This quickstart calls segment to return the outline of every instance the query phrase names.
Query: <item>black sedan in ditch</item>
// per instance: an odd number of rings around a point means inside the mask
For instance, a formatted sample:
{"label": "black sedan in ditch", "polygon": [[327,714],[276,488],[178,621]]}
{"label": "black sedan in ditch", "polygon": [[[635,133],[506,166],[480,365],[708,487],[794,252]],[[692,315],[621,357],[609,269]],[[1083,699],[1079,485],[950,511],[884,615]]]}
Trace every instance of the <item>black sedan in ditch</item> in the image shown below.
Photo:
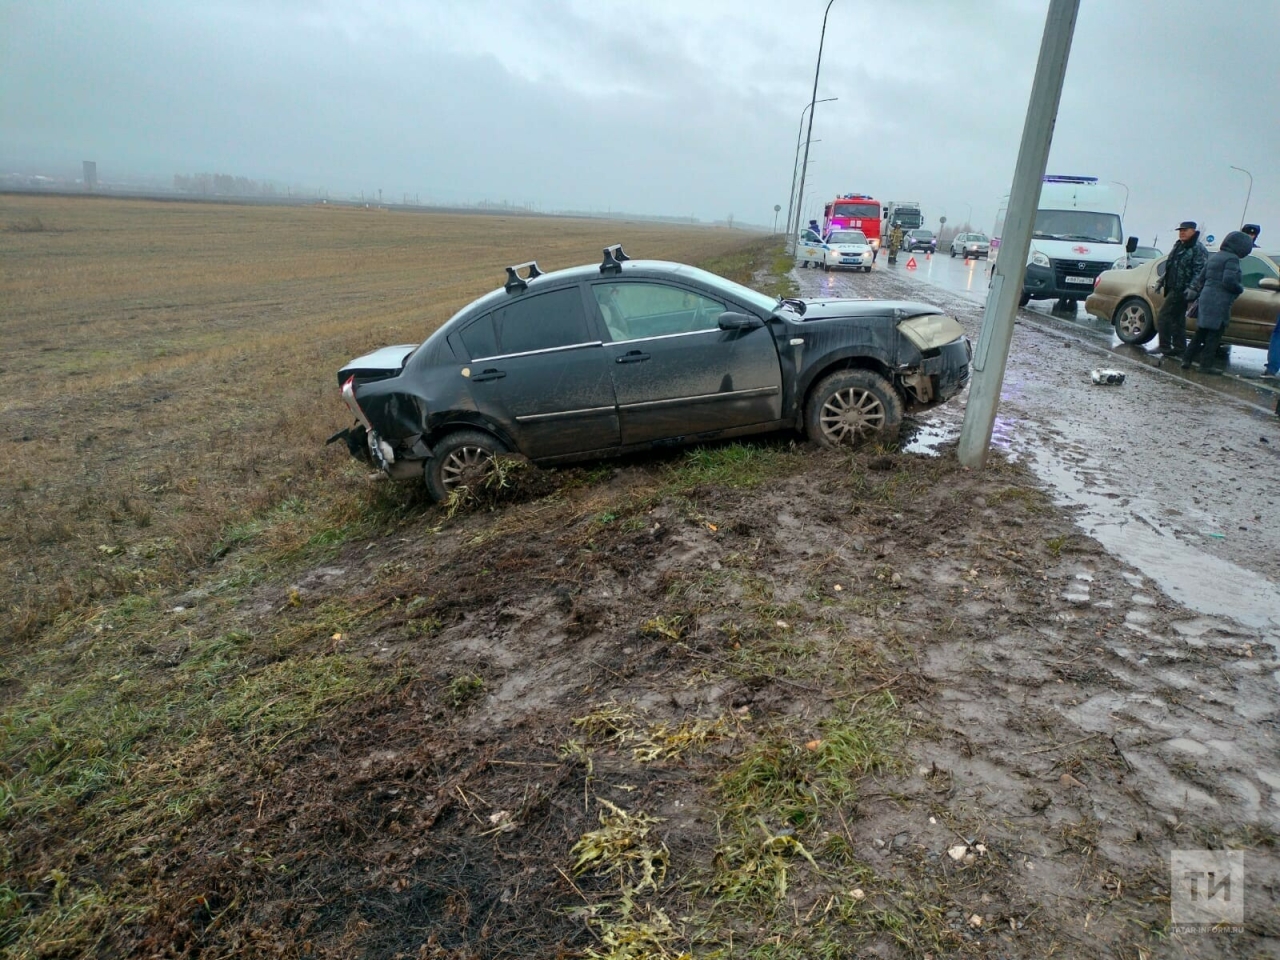
{"label": "black sedan in ditch", "polygon": [[424,479],[432,498],[446,500],[454,488],[482,480],[496,454],[516,452],[540,464],[595,458],[654,447],[796,428],[823,445],[855,444],[869,437],[895,438],[904,412],[933,406],[959,394],[969,377],[970,346],[958,321],[924,303],[846,299],[776,299],[693,266],[661,261],[632,260],[617,246],[605,249],[603,263],[544,273],[533,262],[507,268],[506,284],[462,309],[420,344],[388,347],[352,361],[337,373],[341,393],[356,422],[330,439],[345,439],[350,452],[398,479]]}

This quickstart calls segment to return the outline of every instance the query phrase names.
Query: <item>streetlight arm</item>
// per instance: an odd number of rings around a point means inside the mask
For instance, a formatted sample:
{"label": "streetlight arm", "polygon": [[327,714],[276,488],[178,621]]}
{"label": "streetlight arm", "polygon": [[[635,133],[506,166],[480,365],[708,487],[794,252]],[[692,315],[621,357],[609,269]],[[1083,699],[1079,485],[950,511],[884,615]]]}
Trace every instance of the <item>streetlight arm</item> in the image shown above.
{"label": "streetlight arm", "polygon": [[1246,174],[1249,179],[1249,184],[1241,222],[1242,227],[1247,218],[1247,210],[1251,196],[1253,178],[1251,173],[1243,168],[1232,165],[1230,168]]}
{"label": "streetlight arm", "polygon": [[1127,205],[1129,200],[1130,190],[1129,186],[1123,182],[1111,180],[1107,182],[1111,182],[1124,188],[1126,192],[1124,205],[1123,206],[1121,216],[1122,220],[1127,212]]}

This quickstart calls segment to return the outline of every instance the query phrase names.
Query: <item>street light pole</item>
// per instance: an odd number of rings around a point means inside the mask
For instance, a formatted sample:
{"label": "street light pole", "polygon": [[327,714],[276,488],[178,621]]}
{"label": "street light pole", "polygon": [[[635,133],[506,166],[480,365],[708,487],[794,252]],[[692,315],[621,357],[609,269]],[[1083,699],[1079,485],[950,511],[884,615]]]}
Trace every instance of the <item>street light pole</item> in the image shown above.
{"label": "street light pole", "polygon": [[969,468],[982,468],[986,463],[1014,328],[1015,316],[1021,297],[1034,222],[1061,96],[1080,0],[1050,0],[1012,185],[1010,201],[999,252],[993,272],[980,334],[971,359],[972,379],[957,451],[958,462]]}
{"label": "street light pole", "polygon": [[1249,177],[1249,184],[1241,222],[1242,227],[1246,220],[1248,204],[1251,197],[1252,183],[1253,179],[1250,172],[1242,168],[1232,165],[1231,169],[1244,173]]}
{"label": "street light pole", "polygon": [[966,223],[966,230],[971,231],[972,229],[972,204],[967,202],[965,203],[968,213],[967,212]]}
{"label": "street light pole", "polygon": [[809,145],[808,141],[812,134],[812,129],[814,118],[814,112],[813,108],[816,103],[816,95],[819,77],[823,47],[825,40],[825,30],[830,9],[835,0],[828,0],[824,15],[817,61],[815,68],[815,75],[810,105],[809,123],[805,149],[804,162],[801,169],[800,184],[797,199],[797,207],[802,209],[805,182],[807,171]]}
{"label": "street light pole", "polygon": [[1122,210],[1122,221],[1127,211],[1127,205],[1129,198],[1130,189],[1126,183],[1112,180],[1110,182],[1123,187],[1125,189],[1126,193],[1125,201]]}
{"label": "street light pole", "polygon": [[[802,112],[797,137],[795,156],[793,160],[793,178],[789,195],[788,217],[786,223],[786,229],[789,236],[787,243],[787,249],[793,252],[793,247],[795,240],[795,236],[798,232],[798,221],[793,227],[792,219],[795,202],[795,190],[798,168],[800,144],[804,126],[804,115],[813,107],[812,103],[805,106]],[[834,97],[826,98],[815,102],[831,102],[839,99]]]}

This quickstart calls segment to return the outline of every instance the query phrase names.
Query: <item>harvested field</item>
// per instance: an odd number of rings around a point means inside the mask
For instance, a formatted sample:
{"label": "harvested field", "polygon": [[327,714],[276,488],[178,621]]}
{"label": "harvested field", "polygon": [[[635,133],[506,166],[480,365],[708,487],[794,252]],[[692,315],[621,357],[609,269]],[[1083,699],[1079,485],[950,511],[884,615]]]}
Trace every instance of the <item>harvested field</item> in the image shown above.
{"label": "harvested field", "polygon": [[[343,452],[319,446],[344,419],[333,398],[335,365],[372,345],[416,338],[414,262],[435,242],[390,214],[345,212],[369,245],[296,225],[335,212],[177,207],[171,251],[206,217],[221,222],[221,263],[244,263],[245,289],[289,304],[236,326],[250,299],[192,266],[164,297],[205,313],[159,357],[143,358],[150,340],[117,316],[103,352],[133,357],[144,373],[104,360],[75,403],[98,419],[47,420],[67,399],[52,388],[14,404],[44,459],[9,453],[4,478],[45,525],[67,504],[81,512],[63,540],[14,539],[14,570],[68,570],[61,596],[29,588],[23,639],[6,638],[0,700],[0,956],[7,958],[648,958],[1247,957],[1274,955],[1280,940],[1275,654],[1242,632],[1192,616],[1081,534],[1021,466],[999,457],[978,474],[953,459],[875,448],[840,454],[785,436],[551,471],[513,468],[510,485],[449,516],[412,486],[373,481]],[[635,225],[636,240],[596,223],[509,220],[502,228],[528,232],[486,263],[528,260],[530,248],[566,250],[560,266],[612,240],[667,255],[769,282],[776,249],[733,235]],[[1168,851],[1187,847],[1229,847],[1247,852],[1246,921],[1233,931],[1191,935],[1170,925]],[[0,219],[111,232],[111,205],[22,202]],[[90,292],[59,309],[52,254],[31,258],[24,301],[50,325],[95,306]],[[295,309],[254,256],[306,275],[313,241],[332,272],[297,283],[311,309]],[[450,309],[495,283],[487,266],[457,266],[475,278]],[[146,205],[120,204],[116,215],[145,238]],[[123,449],[95,439],[75,458],[77,439],[116,427]],[[120,511],[124,495],[153,511],[145,524]],[[8,249],[50,231],[0,235]],[[204,345],[217,316],[233,331]]]}
{"label": "harvested field", "polygon": [[237,525],[327,479],[341,465],[322,448],[327,435],[344,422],[334,386],[336,370],[344,361],[383,344],[418,341],[474,297],[501,284],[504,265],[537,258],[546,269],[591,262],[608,243],[621,242],[640,255],[698,262],[743,246],[745,234],[725,230],[565,219],[414,214],[324,206],[298,208],[6,196],[0,198],[0,327],[8,347],[0,372],[22,385],[3,400],[4,435],[0,437],[0,541],[6,545],[0,576],[0,634],[29,637],[55,614],[146,587],[172,583],[205,562]]}

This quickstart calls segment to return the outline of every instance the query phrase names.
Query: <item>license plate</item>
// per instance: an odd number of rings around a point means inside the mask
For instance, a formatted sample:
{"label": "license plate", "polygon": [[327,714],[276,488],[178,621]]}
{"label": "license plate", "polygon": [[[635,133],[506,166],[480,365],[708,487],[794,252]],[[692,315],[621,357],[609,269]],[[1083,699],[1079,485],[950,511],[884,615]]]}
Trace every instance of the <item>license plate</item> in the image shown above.
{"label": "license plate", "polygon": [[1070,284],[1077,284],[1092,285],[1095,279],[1088,277],[1068,276],[1065,277],[1065,281]]}

